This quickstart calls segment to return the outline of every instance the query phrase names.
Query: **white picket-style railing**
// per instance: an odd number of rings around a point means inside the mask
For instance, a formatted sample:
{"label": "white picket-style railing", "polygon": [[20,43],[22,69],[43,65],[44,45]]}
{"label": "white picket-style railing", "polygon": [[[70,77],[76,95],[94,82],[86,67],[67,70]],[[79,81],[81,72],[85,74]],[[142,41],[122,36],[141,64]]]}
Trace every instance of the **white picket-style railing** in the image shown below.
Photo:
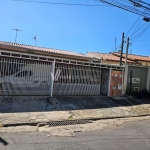
{"label": "white picket-style railing", "polygon": [[[89,66],[83,66],[68,64],[56,63],[55,68],[54,75],[52,79],[52,66],[53,68],[52,62],[46,62],[29,60],[21,59],[14,58],[0,57],[0,95],[53,95],[49,92],[52,92],[54,96],[55,95],[99,95],[100,93],[100,84],[101,72],[100,68],[93,68]],[[54,82],[53,90],[50,90],[52,82],[53,84]]]}
{"label": "white picket-style railing", "polygon": [[10,58],[1,57],[0,60],[0,94],[3,95],[49,95],[50,88],[51,72],[51,66],[52,66],[50,62],[45,62],[25,60],[20,59]]}

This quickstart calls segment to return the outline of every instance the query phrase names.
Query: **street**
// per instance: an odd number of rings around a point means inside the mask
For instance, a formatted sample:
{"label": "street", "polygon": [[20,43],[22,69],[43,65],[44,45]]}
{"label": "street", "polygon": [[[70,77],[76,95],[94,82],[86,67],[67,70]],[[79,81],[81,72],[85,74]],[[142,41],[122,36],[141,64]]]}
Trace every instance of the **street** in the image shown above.
{"label": "street", "polygon": [[138,121],[130,122],[117,126],[108,129],[104,129],[96,131],[88,132],[76,132],[76,136],[74,137],[60,137],[51,135],[50,133],[44,132],[13,133],[1,133],[0,138],[0,150],[72,150],[111,150],[149,150],[150,148],[150,120],[141,120],[143,121]]}

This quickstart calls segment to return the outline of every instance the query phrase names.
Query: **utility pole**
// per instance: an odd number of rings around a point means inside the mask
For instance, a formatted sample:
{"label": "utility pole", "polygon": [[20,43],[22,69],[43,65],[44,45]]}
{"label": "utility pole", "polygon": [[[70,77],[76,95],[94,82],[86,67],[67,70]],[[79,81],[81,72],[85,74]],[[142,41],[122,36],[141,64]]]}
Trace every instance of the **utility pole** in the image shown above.
{"label": "utility pole", "polygon": [[124,44],[124,31],[122,34],[122,42],[121,47],[120,60],[120,65],[122,65],[122,57]]}
{"label": "utility pole", "polygon": [[130,40],[128,36],[127,40],[126,51],[126,57],[125,64],[127,64],[128,55],[129,43],[130,45],[129,40]]}
{"label": "utility pole", "polygon": [[15,29],[11,29],[16,31],[15,42],[16,44],[17,37],[17,33],[18,31],[22,31],[23,30]]}

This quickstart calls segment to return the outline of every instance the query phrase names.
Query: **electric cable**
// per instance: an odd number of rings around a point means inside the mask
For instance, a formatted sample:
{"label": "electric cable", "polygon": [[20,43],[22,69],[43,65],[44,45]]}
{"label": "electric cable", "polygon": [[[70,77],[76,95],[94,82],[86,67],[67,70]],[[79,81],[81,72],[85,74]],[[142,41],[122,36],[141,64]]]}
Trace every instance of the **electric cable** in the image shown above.
{"label": "electric cable", "polygon": [[138,18],[131,27],[126,34],[126,37],[131,30],[136,24],[139,20],[141,17],[140,15]]}
{"label": "electric cable", "polygon": [[26,2],[33,3],[46,4],[58,5],[62,5],[75,6],[82,6],[95,7],[106,6],[110,6],[108,5],[99,5],[85,4],[81,4],[77,3],[79,4],[71,3],[61,3],[47,2],[49,1],[45,2],[47,1],[43,2],[34,0],[12,0],[15,1]]}
{"label": "electric cable", "polygon": [[143,25],[139,27],[141,28],[139,28],[134,32],[130,35],[130,38],[141,29],[145,26],[147,22]]}
{"label": "electric cable", "polygon": [[[148,24],[141,33],[137,36],[136,40],[132,43],[132,46],[135,42],[136,43],[139,38],[140,37],[144,34],[143,33],[147,31],[150,25],[150,24]],[[133,41],[133,38],[132,39]]]}

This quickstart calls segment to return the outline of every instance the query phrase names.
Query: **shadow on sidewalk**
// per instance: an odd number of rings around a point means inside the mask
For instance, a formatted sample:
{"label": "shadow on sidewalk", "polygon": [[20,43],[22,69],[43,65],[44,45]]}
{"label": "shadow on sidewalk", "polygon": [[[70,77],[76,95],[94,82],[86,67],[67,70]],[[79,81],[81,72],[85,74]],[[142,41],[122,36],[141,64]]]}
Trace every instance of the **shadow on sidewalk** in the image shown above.
{"label": "shadow on sidewalk", "polygon": [[1,143],[6,146],[7,144],[8,146],[8,142],[3,139],[0,137],[0,143]]}
{"label": "shadow on sidewalk", "polygon": [[127,99],[123,98],[117,99],[109,98],[105,96],[64,96],[54,97],[50,99],[49,100],[49,97],[40,96],[42,97],[36,96],[14,96],[12,97],[8,96],[2,97],[0,97],[0,113],[6,113],[25,112],[37,112],[52,111],[56,111],[75,110],[92,109],[107,108],[118,107],[129,106],[145,104],[150,104],[150,100],[144,99],[139,100],[137,99]]}

